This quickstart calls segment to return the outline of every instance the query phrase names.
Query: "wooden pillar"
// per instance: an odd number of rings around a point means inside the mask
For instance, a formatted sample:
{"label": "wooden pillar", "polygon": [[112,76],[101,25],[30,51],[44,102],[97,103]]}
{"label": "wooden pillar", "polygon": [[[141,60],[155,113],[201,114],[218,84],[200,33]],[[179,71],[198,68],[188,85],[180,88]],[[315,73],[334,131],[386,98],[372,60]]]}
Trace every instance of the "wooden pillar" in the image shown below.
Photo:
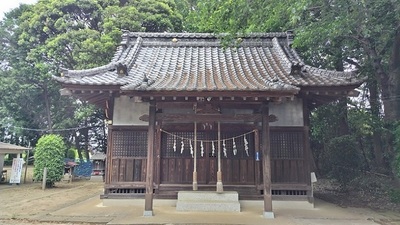
{"label": "wooden pillar", "polygon": [[315,173],[312,171],[315,171],[317,167],[313,158],[310,145],[310,118],[311,116],[310,109],[308,106],[308,101],[307,97],[302,99],[303,103],[303,111],[304,133],[304,137],[303,135],[304,141],[303,145],[304,147],[304,169],[306,182],[309,187],[310,185],[310,191],[307,191],[307,196],[310,203],[314,204],[313,189],[313,183],[317,181],[316,180]]}
{"label": "wooden pillar", "polygon": [[194,161],[193,178],[193,191],[197,191],[198,190],[197,173],[197,123],[195,120],[194,125],[194,157]]}
{"label": "wooden pillar", "polygon": [[255,182],[255,183],[258,188],[261,184],[261,180],[262,173],[260,165],[260,137],[259,133],[260,133],[258,129],[256,129],[254,135],[254,143],[255,147],[254,151],[255,157],[254,155],[255,161]]}
{"label": "wooden pillar", "polygon": [[[113,141],[112,136],[113,138],[112,132],[114,132],[111,125],[108,124],[107,126],[108,132],[107,149],[106,156],[105,175],[105,184],[110,184],[111,182],[112,166],[112,162],[113,156],[112,158],[112,153],[114,150],[112,146],[113,146]],[[108,189],[104,188],[104,194],[108,194]]]}
{"label": "wooden pillar", "polygon": [[155,102],[150,102],[149,111],[149,115],[148,138],[148,145],[147,156],[146,179],[146,186],[145,201],[145,205],[144,216],[153,216],[153,182],[154,178],[153,176],[154,158],[154,141],[155,137],[156,115],[156,107]]}
{"label": "wooden pillar", "polygon": [[218,164],[217,179],[217,183],[216,190],[218,193],[222,193],[223,191],[222,175],[221,164],[221,128],[220,121],[218,121],[218,155],[217,153],[218,160]]}
{"label": "wooden pillar", "polygon": [[304,166],[306,183],[309,187],[310,185],[311,190],[307,192],[308,201],[313,204],[314,204],[313,190],[313,183],[316,182],[315,174],[314,172],[314,176],[311,176],[311,171],[312,173],[311,167],[313,160],[311,153],[309,132],[309,128],[308,126],[304,126],[304,132],[303,136],[304,140],[303,139],[304,153]]}
{"label": "wooden pillar", "polygon": [[271,181],[271,155],[270,142],[269,115],[269,110],[268,105],[262,105],[262,136],[261,141],[262,145],[262,149],[263,181],[264,206],[264,211],[263,216],[266,218],[274,218],[274,214],[272,210],[272,204]]}
{"label": "wooden pillar", "polygon": [[[159,185],[161,182],[161,142],[162,136],[161,127],[161,123],[157,123],[156,126],[156,133],[154,147],[155,159],[154,163],[155,167],[152,167],[156,169],[153,173],[154,175],[154,183],[159,186]],[[155,193],[156,193],[160,190],[156,189],[155,188]]]}

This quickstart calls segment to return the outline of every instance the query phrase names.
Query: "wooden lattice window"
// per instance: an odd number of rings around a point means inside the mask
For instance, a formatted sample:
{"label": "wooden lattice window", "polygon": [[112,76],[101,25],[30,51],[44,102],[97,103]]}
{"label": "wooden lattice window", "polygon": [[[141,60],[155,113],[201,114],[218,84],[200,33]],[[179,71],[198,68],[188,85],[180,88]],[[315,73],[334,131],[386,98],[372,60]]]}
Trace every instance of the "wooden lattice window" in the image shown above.
{"label": "wooden lattice window", "polygon": [[112,153],[113,157],[147,157],[147,131],[137,131],[121,130],[117,130],[112,132],[112,146],[113,150]]}
{"label": "wooden lattice window", "polygon": [[304,149],[304,139],[302,131],[275,131],[271,133],[270,139],[271,143],[271,157],[278,159],[296,159],[303,158],[304,154],[303,155]]}

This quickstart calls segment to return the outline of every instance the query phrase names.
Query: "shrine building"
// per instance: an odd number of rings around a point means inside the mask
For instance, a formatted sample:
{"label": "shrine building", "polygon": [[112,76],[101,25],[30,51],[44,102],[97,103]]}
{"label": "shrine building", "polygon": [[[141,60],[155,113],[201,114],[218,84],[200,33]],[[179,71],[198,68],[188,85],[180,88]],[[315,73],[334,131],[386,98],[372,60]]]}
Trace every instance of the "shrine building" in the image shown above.
{"label": "shrine building", "polygon": [[313,202],[311,175],[312,158],[309,139],[310,111],[319,106],[357,93],[354,89],[364,82],[353,73],[333,71],[306,65],[292,47],[293,32],[267,33],[256,33],[236,39],[234,45],[224,45],[218,35],[202,33],[145,33],[125,32],[111,62],[100,67],[83,70],[64,70],[60,76],[53,76],[63,87],[62,92],[103,108],[109,122],[106,170],[103,199],[145,199],[144,215],[153,215],[153,198],[177,199],[180,192],[212,192],[216,193],[235,192],[240,200],[264,200],[264,217],[273,217],[272,200],[296,200]]}

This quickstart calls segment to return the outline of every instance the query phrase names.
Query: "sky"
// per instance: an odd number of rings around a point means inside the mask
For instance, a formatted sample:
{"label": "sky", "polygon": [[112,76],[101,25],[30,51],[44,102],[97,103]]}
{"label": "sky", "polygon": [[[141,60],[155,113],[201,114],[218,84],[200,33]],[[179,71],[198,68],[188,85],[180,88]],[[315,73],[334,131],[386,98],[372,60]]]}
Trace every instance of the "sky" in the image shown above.
{"label": "sky", "polygon": [[1,20],[4,16],[4,13],[7,12],[8,12],[12,9],[18,7],[21,3],[30,4],[36,3],[39,0],[0,0],[0,18]]}

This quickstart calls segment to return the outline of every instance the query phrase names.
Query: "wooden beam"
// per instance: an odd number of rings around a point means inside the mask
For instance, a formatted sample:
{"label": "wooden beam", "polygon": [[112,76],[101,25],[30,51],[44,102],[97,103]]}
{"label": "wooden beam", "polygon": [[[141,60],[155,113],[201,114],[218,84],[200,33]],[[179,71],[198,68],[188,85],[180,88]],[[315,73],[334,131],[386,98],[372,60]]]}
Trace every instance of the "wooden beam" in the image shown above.
{"label": "wooden beam", "polygon": [[154,96],[156,98],[163,97],[166,99],[168,98],[185,96],[186,97],[203,97],[208,98],[206,97],[219,98],[220,100],[225,99],[232,99],[244,97],[253,98],[257,101],[258,100],[265,100],[266,97],[287,97],[298,94],[298,90],[288,91],[233,91],[229,90],[223,91],[185,91],[183,95],[181,91],[137,91],[139,90],[127,91],[125,90],[121,92],[126,95],[146,97]]}
{"label": "wooden beam", "polygon": [[147,156],[146,179],[146,186],[145,201],[145,205],[144,216],[153,216],[153,181],[154,179],[153,174],[154,152],[155,129],[156,123],[156,106],[154,102],[151,102],[149,108],[149,115],[148,138],[148,149]]}
{"label": "wooden beam", "polygon": [[264,205],[264,213],[263,213],[265,218],[274,218],[274,214],[272,210],[272,204],[271,181],[271,160],[270,137],[270,133],[268,117],[269,110],[268,105],[263,105],[262,110],[262,152],[263,177],[263,181],[264,187],[263,185]]}
{"label": "wooden beam", "polygon": [[[239,101],[235,101],[225,102],[227,101],[221,102],[214,101],[210,103],[216,106],[216,107],[223,108],[244,109],[259,109],[260,107],[260,102]],[[160,109],[168,109],[173,108],[171,109],[181,108],[192,109],[194,103],[197,103],[197,101],[189,101],[181,102],[175,101],[177,102],[157,102],[157,108]]]}
{"label": "wooden beam", "polygon": [[[195,121],[200,122],[218,122],[216,121],[225,122],[261,122],[262,118],[261,114],[237,114],[233,115],[225,114],[177,114],[157,113],[156,117],[156,121],[169,122],[174,122],[187,123]],[[149,116],[145,114],[139,117],[140,120],[145,121],[149,121]],[[269,115],[269,122],[274,122],[278,120],[275,115]]]}

